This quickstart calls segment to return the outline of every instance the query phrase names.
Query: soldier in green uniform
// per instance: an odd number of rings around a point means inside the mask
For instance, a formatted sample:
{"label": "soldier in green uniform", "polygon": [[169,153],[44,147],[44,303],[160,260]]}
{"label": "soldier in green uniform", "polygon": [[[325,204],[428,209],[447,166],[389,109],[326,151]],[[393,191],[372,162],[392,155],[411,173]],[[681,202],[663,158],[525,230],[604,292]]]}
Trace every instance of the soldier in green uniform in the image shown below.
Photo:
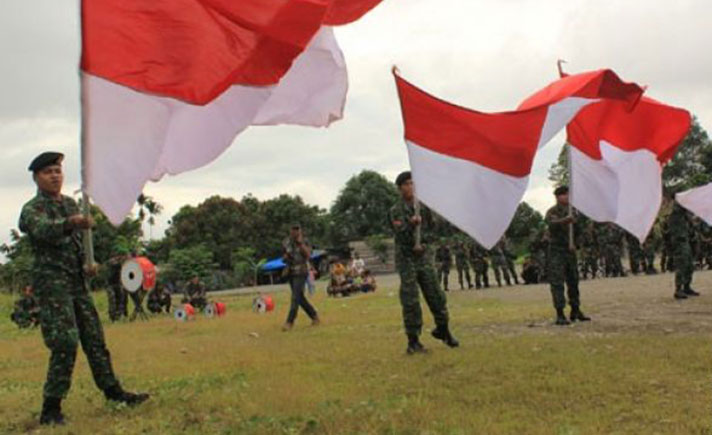
{"label": "soldier in green uniform", "polygon": [[117,321],[128,316],[128,293],[121,283],[121,271],[123,264],[129,257],[129,249],[118,246],[115,250],[116,255],[109,259],[105,269],[108,274],[107,281],[107,285],[108,311],[110,320],[113,322]]}
{"label": "soldier in green uniform", "polygon": [[630,265],[631,272],[634,276],[645,270],[644,257],[643,250],[639,240],[633,235],[625,231],[625,238],[628,249],[628,253]]}
{"label": "soldier in green uniform", "polygon": [[458,274],[458,280],[462,291],[464,288],[463,274],[465,276],[467,283],[468,289],[473,288],[471,281],[470,270],[469,272],[470,264],[468,254],[468,250],[466,245],[464,241],[460,240],[455,244],[455,254],[456,266]]}
{"label": "soldier in green uniform", "polygon": [[603,226],[603,253],[605,260],[605,264],[606,276],[613,277],[622,277],[626,276],[621,260],[624,235],[622,230],[613,223],[609,223]]}
{"label": "soldier in green uniform", "polygon": [[[436,327],[431,333],[433,337],[442,341],[450,347],[456,347],[460,345],[449,330],[449,317],[446,296],[440,287],[435,268],[432,261],[431,244],[433,235],[431,231],[434,223],[432,212],[426,207],[422,205],[420,217],[415,212],[415,203],[414,188],[410,171],[400,173],[395,182],[402,196],[391,209],[389,215],[391,226],[395,235],[395,260],[401,283],[400,294],[404,324],[408,340],[407,353],[411,354],[427,352],[419,339],[423,323],[418,287],[419,287],[434,318]],[[416,245],[418,227],[420,227],[422,240],[420,245]]]}
{"label": "soldier in green uniform", "polygon": [[642,246],[645,265],[645,273],[649,275],[657,274],[654,262],[659,239],[655,227],[648,236],[648,237]]}
{"label": "soldier in green uniform", "polygon": [[487,259],[487,250],[474,240],[470,245],[470,256],[475,276],[475,284],[477,289],[486,288],[490,288],[488,273],[489,265]]}
{"label": "soldier in green uniform", "polygon": [[39,320],[40,308],[37,299],[35,298],[32,286],[29,285],[24,288],[22,297],[15,302],[13,313],[11,315],[11,320],[18,325],[19,328],[25,328],[34,327],[39,324]]}
{"label": "soldier in green uniform", "polygon": [[147,308],[151,313],[158,314],[163,312],[170,313],[172,300],[169,292],[167,291],[162,283],[157,283],[154,289],[149,292],[147,298]]}
{"label": "soldier in green uniform", "polygon": [[309,273],[309,261],[312,250],[311,244],[304,236],[300,224],[294,223],[291,228],[289,237],[282,241],[283,254],[283,258],[287,267],[291,291],[291,302],[287,319],[283,327],[284,332],[292,329],[300,307],[305,311],[312,321],[312,325],[316,326],[320,324],[320,319],[316,310],[307,299],[304,292]]}
{"label": "soldier in green uniform", "polygon": [[583,224],[583,228],[581,236],[582,254],[583,258],[582,273],[584,281],[590,276],[591,279],[595,279],[598,272],[598,263],[600,256],[595,229],[595,222],[591,220],[586,220]]}
{"label": "soldier in green uniform", "polygon": [[556,189],[554,193],[556,197],[557,204],[547,211],[545,219],[549,229],[550,238],[549,243],[549,280],[553,301],[557,316],[556,325],[569,325],[569,321],[566,317],[564,311],[566,303],[566,298],[564,294],[564,282],[568,291],[568,301],[571,307],[570,321],[590,321],[589,317],[585,316],[580,309],[579,283],[577,266],[576,249],[570,242],[569,225],[575,223],[575,216],[569,214],[568,186],[561,186]]}
{"label": "soldier in green uniform", "polygon": [[498,287],[502,287],[502,276],[507,286],[511,286],[511,281],[506,263],[506,259],[502,247],[501,241],[490,250],[489,255],[492,263],[492,267]]}
{"label": "soldier in green uniform", "polygon": [[39,155],[28,167],[38,188],[37,195],[23,206],[19,222],[19,229],[27,234],[34,254],[33,273],[33,287],[41,307],[40,322],[44,342],[51,352],[46,382],[44,386],[44,401],[40,418],[40,424],[62,424],[64,419],[61,409],[61,402],[69,391],[79,341],[84,350],[96,384],[104,393],[107,399],[133,405],[147,400],[149,395],[129,393],[123,390],[114,374],[100,321],[87,285],[87,277],[83,265],[82,230],[90,228],[94,220],[81,214],[74,199],[61,194],[63,182],[62,154],[49,152]]}
{"label": "soldier in green uniform", "polygon": [[[694,272],[694,262],[690,237],[690,230],[691,220],[689,214],[676,200],[673,204],[667,223],[674,261],[675,269],[675,288],[674,299],[687,299],[688,296],[697,296],[700,294],[691,288],[692,277]],[[674,201],[675,196],[668,193],[666,196]]]}
{"label": "soldier in green uniform", "polygon": [[509,240],[506,236],[503,236],[501,243],[501,247],[506,263],[506,268],[510,276],[514,282],[514,284],[519,285],[519,280],[517,274],[514,260],[515,261],[517,257],[513,252],[511,244]]}
{"label": "soldier in green uniform", "polygon": [[449,291],[448,286],[449,274],[450,274],[452,259],[451,252],[446,242],[442,242],[438,248],[436,252],[435,258],[438,265],[439,280],[441,280],[445,291]]}
{"label": "soldier in green uniform", "polygon": [[197,309],[202,310],[206,307],[208,303],[207,298],[207,291],[205,286],[200,280],[199,276],[194,276],[187,285],[185,289],[185,296],[184,301],[187,302]]}

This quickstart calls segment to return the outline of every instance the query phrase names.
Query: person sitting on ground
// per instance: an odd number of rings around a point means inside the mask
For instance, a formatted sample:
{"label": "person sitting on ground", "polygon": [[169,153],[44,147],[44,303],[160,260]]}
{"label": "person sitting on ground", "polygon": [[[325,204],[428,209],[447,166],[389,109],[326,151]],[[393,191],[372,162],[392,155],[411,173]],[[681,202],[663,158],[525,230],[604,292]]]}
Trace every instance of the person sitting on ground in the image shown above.
{"label": "person sitting on ground", "polygon": [[29,285],[24,288],[22,297],[15,302],[13,313],[11,315],[11,320],[18,325],[19,328],[24,328],[35,327],[39,325],[39,320],[40,308],[37,299],[35,298],[32,286]]}
{"label": "person sitting on ground", "polygon": [[527,257],[524,262],[522,268],[523,266],[522,274],[521,274],[525,284],[535,284],[539,283],[539,269],[536,263],[532,259],[531,257]]}
{"label": "person sitting on ground", "polygon": [[339,262],[335,262],[332,266],[331,271],[331,280],[329,288],[329,295],[335,295],[339,294],[345,296],[349,294],[351,289],[350,288],[351,285],[346,275],[346,269],[343,264]]}
{"label": "person sitting on ground", "polygon": [[351,268],[354,277],[359,276],[359,277],[364,275],[363,274],[365,269],[365,263],[358,253],[356,253],[352,261]]}
{"label": "person sitting on ground", "polygon": [[148,296],[147,307],[151,313],[158,314],[163,312],[170,313],[171,305],[171,296],[169,292],[165,289],[162,283],[157,283],[155,288],[149,292]]}
{"label": "person sitting on ground", "polygon": [[377,288],[376,280],[368,269],[365,269],[363,273],[363,280],[360,288],[362,292],[366,293],[369,292],[375,292]]}
{"label": "person sitting on ground", "polygon": [[191,280],[186,287],[185,291],[186,297],[185,295],[184,301],[186,301],[196,309],[203,310],[207,305],[207,293],[205,285],[201,282],[198,276],[196,274]]}

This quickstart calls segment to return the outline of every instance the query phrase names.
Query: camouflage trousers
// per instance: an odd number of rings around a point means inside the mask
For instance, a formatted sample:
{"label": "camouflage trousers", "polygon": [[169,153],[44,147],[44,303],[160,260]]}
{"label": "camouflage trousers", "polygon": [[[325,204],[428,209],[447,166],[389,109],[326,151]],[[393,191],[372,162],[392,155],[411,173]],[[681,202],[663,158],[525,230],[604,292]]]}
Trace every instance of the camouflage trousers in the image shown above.
{"label": "camouflage trousers", "polygon": [[118,320],[123,317],[127,317],[128,313],[128,298],[127,291],[119,284],[107,286],[108,311],[109,317],[112,322]]}
{"label": "camouflage trousers", "polygon": [[440,287],[437,274],[433,265],[425,258],[411,258],[397,260],[397,267],[401,281],[400,290],[400,299],[405,330],[407,335],[412,336],[420,335],[423,324],[419,287],[433,316],[436,326],[447,326],[449,319],[446,296]]}
{"label": "camouflage trousers", "polygon": [[513,259],[512,259],[508,257],[506,260],[506,269],[507,269],[515,284],[519,284],[518,276],[516,271],[516,267]]}
{"label": "camouflage trousers", "polygon": [[564,292],[564,283],[568,291],[568,301],[572,308],[576,308],[580,306],[579,288],[578,287],[579,282],[576,253],[567,250],[557,249],[551,249],[549,253],[549,271],[548,275],[553,302],[554,306],[557,310],[564,309],[566,305],[566,298]]}
{"label": "camouflage trousers", "polygon": [[113,372],[110,355],[105,343],[103,330],[93,300],[81,279],[75,280],[56,280],[45,284],[35,282],[35,289],[41,309],[40,314],[40,323],[44,342],[51,352],[46,382],[44,386],[44,397],[64,398],[70,389],[78,346],[80,342],[89,363],[95,384],[103,390],[119,384]]}
{"label": "camouflage trousers", "polygon": [[443,287],[446,292],[448,290],[449,282],[449,276],[451,268],[450,264],[446,264],[444,263],[439,265],[438,271],[439,277],[439,281],[442,282]]}
{"label": "camouflage trousers", "polygon": [[673,259],[675,267],[675,285],[678,292],[689,288],[691,284],[694,271],[694,262],[691,248],[689,243],[678,243],[680,244],[675,244],[673,252]]}
{"label": "camouflage trousers", "polygon": [[502,261],[492,261],[492,266],[497,284],[501,287],[502,285],[502,275],[507,286],[511,285],[510,275],[507,267],[506,266],[506,262]]}
{"label": "camouflage trousers", "polygon": [[468,288],[472,286],[471,281],[471,277],[469,269],[469,265],[466,261],[462,263],[457,263],[456,266],[458,274],[458,280],[461,288],[464,288],[463,274],[466,279],[467,284]]}
{"label": "camouflage trousers", "polygon": [[486,260],[483,259],[479,260],[475,260],[473,263],[473,268],[475,276],[475,280],[476,288],[489,287],[489,283],[488,272],[489,266]]}

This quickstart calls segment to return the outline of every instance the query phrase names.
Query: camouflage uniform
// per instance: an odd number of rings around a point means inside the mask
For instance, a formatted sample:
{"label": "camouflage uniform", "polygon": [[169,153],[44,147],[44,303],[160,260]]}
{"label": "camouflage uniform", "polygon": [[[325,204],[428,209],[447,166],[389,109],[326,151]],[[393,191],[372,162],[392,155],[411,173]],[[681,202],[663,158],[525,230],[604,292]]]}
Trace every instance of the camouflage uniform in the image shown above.
{"label": "camouflage uniform", "polygon": [[[295,321],[297,317],[300,306],[314,322],[318,318],[318,314],[315,308],[311,304],[304,294],[305,287],[309,273],[308,258],[305,258],[294,240],[290,237],[283,240],[282,245],[286,260],[288,269],[291,294],[291,302],[286,324],[291,326]],[[303,244],[308,247],[310,247],[308,240],[304,239]]]}
{"label": "camouflage uniform", "polygon": [[589,275],[593,279],[595,279],[598,272],[598,263],[600,256],[600,252],[595,231],[595,224],[592,220],[585,224],[585,229],[582,231],[581,240],[583,260],[582,271],[583,279],[588,279]]}
{"label": "camouflage uniform", "polygon": [[450,250],[447,245],[443,244],[438,249],[436,252],[436,261],[438,264],[439,280],[441,280],[445,291],[448,291],[448,281],[451,268],[452,259]]}
{"label": "camouflage uniform", "polygon": [[668,216],[668,228],[675,268],[675,279],[676,293],[683,293],[690,289],[694,268],[692,249],[690,241],[690,219],[687,211],[675,201],[671,214]]}
{"label": "camouflage uniform", "polygon": [[636,237],[631,234],[626,232],[625,237],[628,249],[628,253],[631,271],[635,275],[645,270],[645,261],[642,247],[639,241]]}
{"label": "camouflage uniform", "polygon": [[662,242],[660,267],[662,272],[670,271],[674,271],[674,260],[672,252],[673,250],[671,238],[668,223],[666,220],[661,225]]}
{"label": "camouflage uniform", "polygon": [[108,309],[109,317],[112,322],[128,316],[128,293],[123,287],[121,280],[121,270],[126,256],[117,256],[109,259],[107,266],[108,272],[107,287],[106,287],[108,302]]}
{"label": "camouflage uniform", "polygon": [[501,287],[502,285],[502,274],[505,282],[509,286],[511,286],[511,281],[508,270],[505,255],[502,248],[501,241],[490,251],[490,255],[492,266],[498,286]]}
{"label": "camouflage uniform", "polygon": [[[435,268],[432,261],[432,255],[430,246],[433,223],[433,214],[426,206],[421,206],[421,233],[424,252],[420,253],[414,252],[416,227],[409,221],[415,214],[413,205],[408,203],[404,199],[400,199],[391,209],[389,215],[391,225],[395,235],[395,254],[396,266],[401,280],[400,291],[400,297],[406,334],[410,337],[420,335],[423,323],[418,287],[420,288],[438,328],[447,328],[449,321],[446,296],[440,287]],[[458,243],[457,255],[460,246]]]}
{"label": "camouflage uniform", "polygon": [[653,229],[644,243],[642,247],[645,264],[645,272],[648,274],[653,274],[657,273],[657,271],[654,264],[655,256],[658,244],[658,238],[655,229]]}
{"label": "camouflage uniform", "polygon": [[170,313],[171,307],[171,295],[164,289],[162,285],[158,284],[154,289],[150,291],[147,297],[147,307],[149,311],[155,314],[162,313],[160,312]]}
{"label": "camouflage uniform", "polygon": [[11,320],[18,325],[19,328],[25,328],[34,327],[39,324],[40,307],[34,295],[30,294],[28,295],[24,295],[15,302],[13,313],[11,315]]}
{"label": "camouflage uniform", "polygon": [[506,267],[515,284],[519,284],[519,280],[518,278],[514,261],[517,257],[512,251],[511,245],[508,238],[504,236],[501,242],[501,247],[506,263]]}
{"label": "camouflage uniform", "polygon": [[33,276],[34,280],[33,287],[41,308],[40,321],[44,341],[51,353],[44,393],[45,398],[64,398],[69,390],[76,357],[78,341],[80,342],[89,362],[95,383],[102,390],[119,387],[113,371],[109,352],[106,346],[102,327],[85,279],[82,262],[83,254],[81,232],[72,228],[68,223],[68,217],[79,214],[78,206],[74,200],[64,195],[58,201],[40,191],[36,197],[23,206],[19,224],[19,229],[28,235],[34,254]]}
{"label": "camouflage uniform", "polygon": [[605,262],[605,266],[606,276],[619,277],[625,276],[621,259],[623,240],[624,236],[623,231],[613,224],[610,223],[602,227],[603,251]]}
{"label": "camouflage uniform", "polygon": [[473,241],[470,247],[470,254],[472,261],[472,266],[474,271],[476,288],[479,289],[483,287],[490,288],[488,274],[489,265],[486,257],[488,252],[478,243]]}
{"label": "camouflage uniform", "polygon": [[196,308],[201,310],[204,309],[207,304],[207,293],[205,285],[199,281],[195,283],[191,280],[186,287],[186,298],[189,303]]}
{"label": "camouflage uniform", "polygon": [[579,290],[578,286],[579,282],[576,252],[571,250],[569,244],[569,225],[554,222],[565,218],[570,214],[567,206],[558,204],[547,211],[545,219],[548,225],[550,238],[549,243],[549,272],[548,277],[554,306],[557,312],[564,309],[566,304],[566,298],[564,294],[564,281],[568,291],[568,301],[573,311],[580,307]]}
{"label": "camouflage uniform", "polygon": [[470,270],[470,262],[468,258],[468,250],[464,242],[461,241],[456,244],[455,250],[455,254],[456,266],[458,274],[458,279],[461,289],[464,289],[463,273],[466,279],[468,288],[472,288]]}

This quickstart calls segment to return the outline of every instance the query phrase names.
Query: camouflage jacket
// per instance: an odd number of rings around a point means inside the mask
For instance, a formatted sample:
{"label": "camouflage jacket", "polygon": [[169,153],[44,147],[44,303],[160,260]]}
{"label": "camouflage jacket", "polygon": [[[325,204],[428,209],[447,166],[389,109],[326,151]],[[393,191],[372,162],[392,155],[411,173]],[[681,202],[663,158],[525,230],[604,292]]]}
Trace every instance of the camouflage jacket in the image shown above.
{"label": "camouflage jacket", "polygon": [[436,252],[435,258],[437,262],[444,266],[451,266],[452,260],[450,249],[446,246],[440,246]]}
{"label": "camouflage jacket", "polygon": [[[394,232],[394,236],[396,248],[396,259],[401,258],[415,258],[416,254],[414,251],[415,243],[416,226],[411,224],[410,219],[416,214],[413,205],[407,203],[404,199],[399,199],[390,210],[389,215],[389,221]],[[434,226],[434,218],[432,213],[429,208],[421,204],[420,208],[422,221],[421,226],[421,244],[425,250],[424,254],[426,257],[432,255],[430,245],[433,240],[432,230]]]}
{"label": "camouflage jacket", "polygon": [[33,286],[37,291],[41,291],[49,281],[58,279],[69,280],[84,279],[82,232],[70,226],[68,220],[70,216],[81,214],[78,205],[72,198],[63,195],[60,199],[54,199],[40,191],[35,197],[23,206],[19,222],[19,227],[22,232],[27,234],[34,254],[33,277],[35,282]]}
{"label": "camouflage jacket", "polygon": [[[283,259],[287,265],[289,274],[293,276],[307,276],[309,273],[309,267],[308,265],[309,259],[303,255],[296,243],[290,236],[282,241],[283,255]],[[308,240],[304,238],[303,244],[311,250],[311,246]]]}
{"label": "camouflage jacket", "polygon": [[667,227],[670,242],[673,247],[679,244],[690,244],[690,219],[686,210],[676,202],[675,203],[672,210],[668,218]]}
{"label": "camouflage jacket", "polygon": [[[547,211],[545,219],[549,229],[549,247],[553,249],[564,250],[569,250],[569,224],[556,223],[554,222],[565,218],[569,215],[569,210],[568,206],[561,205],[557,204]],[[576,241],[577,225],[574,225],[574,241]],[[574,209],[574,217],[576,217],[576,212]]]}

